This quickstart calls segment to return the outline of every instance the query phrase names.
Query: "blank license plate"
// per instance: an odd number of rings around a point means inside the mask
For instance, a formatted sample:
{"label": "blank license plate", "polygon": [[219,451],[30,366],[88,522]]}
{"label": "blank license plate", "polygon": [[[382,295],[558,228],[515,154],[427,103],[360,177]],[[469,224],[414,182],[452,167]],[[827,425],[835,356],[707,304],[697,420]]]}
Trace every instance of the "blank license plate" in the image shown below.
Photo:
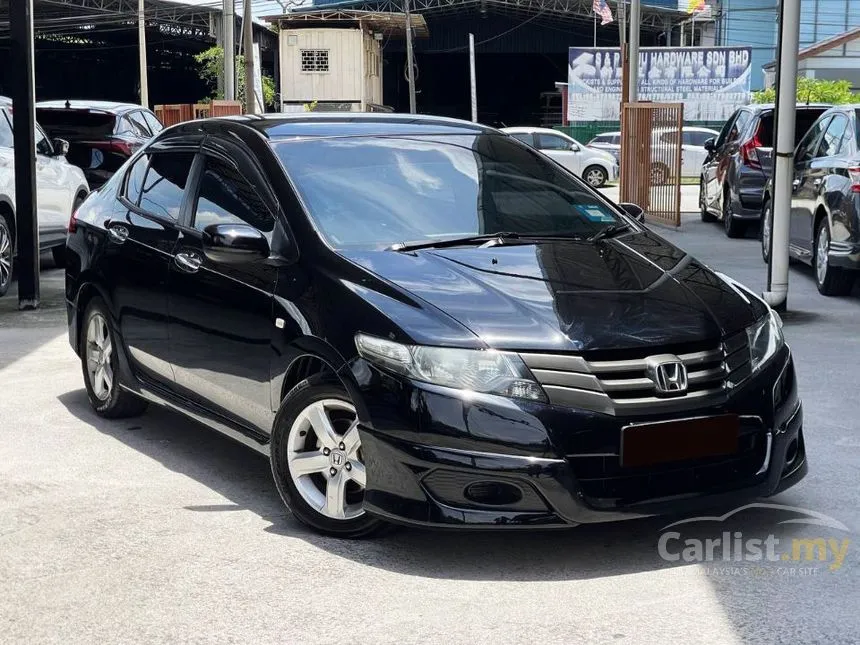
{"label": "blank license plate", "polygon": [[738,441],[740,426],[739,418],[735,415],[721,415],[713,417],[632,425],[623,428],[621,442],[621,465],[625,467],[635,467],[734,454],[738,449]]}

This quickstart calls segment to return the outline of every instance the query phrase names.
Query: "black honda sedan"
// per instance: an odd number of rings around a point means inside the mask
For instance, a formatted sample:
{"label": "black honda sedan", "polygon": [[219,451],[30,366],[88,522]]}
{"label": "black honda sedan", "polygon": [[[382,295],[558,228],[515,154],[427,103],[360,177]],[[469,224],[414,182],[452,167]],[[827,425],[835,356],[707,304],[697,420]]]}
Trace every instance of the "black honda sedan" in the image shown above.
{"label": "black honda sedan", "polygon": [[492,129],[461,121],[401,115],[304,115],[204,120],[169,127],[129,161],[72,219],[68,241],[67,288],[70,342],[80,357],[88,396],[96,412],[108,418],[139,414],[149,402],[168,406],[269,455],[276,486],[296,518],[324,533],[353,537],[374,534],[390,522],[451,527],[561,526],[678,511],[774,494],[801,480],[807,470],[794,368],[778,316],[750,291],[675,248],[542,154]]}

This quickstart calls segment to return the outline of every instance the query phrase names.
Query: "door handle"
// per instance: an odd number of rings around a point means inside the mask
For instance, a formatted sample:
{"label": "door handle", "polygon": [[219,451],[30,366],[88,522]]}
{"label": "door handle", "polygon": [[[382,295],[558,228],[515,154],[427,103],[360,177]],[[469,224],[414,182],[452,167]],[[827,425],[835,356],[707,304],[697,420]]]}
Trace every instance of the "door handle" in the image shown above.
{"label": "door handle", "polygon": [[128,239],[130,232],[126,226],[117,224],[115,225],[109,226],[107,230],[110,240],[118,244],[123,244]]}
{"label": "door handle", "polygon": [[188,273],[195,273],[202,267],[203,259],[199,255],[191,251],[179,251],[174,257],[175,264],[182,270]]}

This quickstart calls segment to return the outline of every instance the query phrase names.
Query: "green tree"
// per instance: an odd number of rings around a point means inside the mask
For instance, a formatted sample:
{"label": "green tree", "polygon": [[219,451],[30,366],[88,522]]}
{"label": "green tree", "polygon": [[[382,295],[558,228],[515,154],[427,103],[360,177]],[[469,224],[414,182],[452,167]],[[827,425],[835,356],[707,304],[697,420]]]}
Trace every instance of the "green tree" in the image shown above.
{"label": "green tree", "polygon": [[[797,80],[797,102],[802,103],[813,103],[844,104],[858,101],[857,95],[852,94],[850,81],[840,80],[831,81],[800,76]],[[753,92],[753,103],[775,103],[775,87],[764,90]]]}
{"label": "green tree", "polygon": [[[199,74],[201,78],[209,87],[212,94],[206,98],[224,99],[223,90],[219,88],[219,79],[224,68],[224,53],[222,47],[212,47],[194,56],[199,68]],[[236,75],[236,99],[244,102],[245,90],[245,77],[244,56],[235,56]],[[275,102],[275,86],[274,79],[267,75],[262,74],[262,82],[263,100],[266,107],[273,107]]]}

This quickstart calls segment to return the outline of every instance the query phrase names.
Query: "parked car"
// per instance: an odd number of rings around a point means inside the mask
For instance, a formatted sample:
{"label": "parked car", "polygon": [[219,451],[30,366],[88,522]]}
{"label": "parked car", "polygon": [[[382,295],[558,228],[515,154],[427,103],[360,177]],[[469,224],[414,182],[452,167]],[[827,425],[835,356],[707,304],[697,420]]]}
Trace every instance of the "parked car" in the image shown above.
{"label": "parked car", "polygon": [[[828,296],[847,295],[851,291],[860,267],[860,126],[860,105],[842,105],[828,110],[811,126],[795,150],[789,234],[789,252],[792,257],[813,266],[816,285],[821,293]],[[764,260],[768,262],[773,226],[773,195],[771,178],[766,185],[762,213],[762,252]]]}
{"label": "parked car", "polygon": [[609,181],[617,181],[618,167],[614,157],[609,153],[590,149],[562,132],[548,128],[512,127],[501,130],[529,146],[539,150],[584,180],[595,189],[601,187]]}
{"label": "parked car", "polygon": [[[36,205],[38,215],[39,251],[52,251],[57,264],[63,267],[67,224],[74,210],[82,203],[89,191],[89,187],[82,171],[66,161],[65,155],[69,143],[60,139],[49,141],[41,127],[36,123],[35,140]],[[16,215],[14,151],[12,124],[13,112],[11,99],[0,96],[0,296],[6,295],[11,283],[14,259],[16,252]]]}
{"label": "parked car", "polygon": [[81,208],[70,226],[66,283],[70,343],[80,358],[86,390],[95,413],[107,418],[139,414],[149,402],[171,407],[267,454],[278,490],[297,519],[320,531],[349,538],[384,530],[387,522],[455,527],[565,526],[697,508],[775,494],[802,479],[807,469],[794,366],[776,314],[750,290],[701,264],[639,223],[641,208],[614,205],[544,155],[492,129],[469,122],[425,116],[351,113],[208,119],[173,126],[157,136]]}
{"label": "parked car", "polygon": [[69,141],[68,160],[83,169],[93,191],[103,185],[129,157],[153,136],[162,130],[163,126],[151,111],[139,105],[105,101],[69,100],[63,101],[43,101],[36,104],[37,119],[50,137],[59,137]]}
{"label": "parked car", "polygon": [[[706,140],[718,136],[719,132],[706,128],[685,125],[682,129],[682,136],[681,151],[682,155],[681,170],[682,177],[698,177],[701,173],[702,166],[708,155],[708,151],[703,147]],[[609,132],[598,135],[589,142],[588,147],[609,152],[615,156],[616,160],[620,162],[621,146],[621,132]],[[652,149],[675,143],[675,130],[662,128],[655,131],[652,135]],[[656,185],[664,184],[670,179],[671,170],[663,163],[656,163],[652,171],[652,182]]]}
{"label": "parked car", "polygon": [[[726,122],[718,137],[706,144],[709,155],[701,171],[699,200],[702,221],[722,220],[727,237],[741,237],[745,232],[748,224],[760,222],[765,185],[772,171],[772,159],[774,108],[773,104],[757,104],[739,108]],[[797,105],[795,133],[795,143],[799,142],[813,123],[828,109],[827,105]]]}

